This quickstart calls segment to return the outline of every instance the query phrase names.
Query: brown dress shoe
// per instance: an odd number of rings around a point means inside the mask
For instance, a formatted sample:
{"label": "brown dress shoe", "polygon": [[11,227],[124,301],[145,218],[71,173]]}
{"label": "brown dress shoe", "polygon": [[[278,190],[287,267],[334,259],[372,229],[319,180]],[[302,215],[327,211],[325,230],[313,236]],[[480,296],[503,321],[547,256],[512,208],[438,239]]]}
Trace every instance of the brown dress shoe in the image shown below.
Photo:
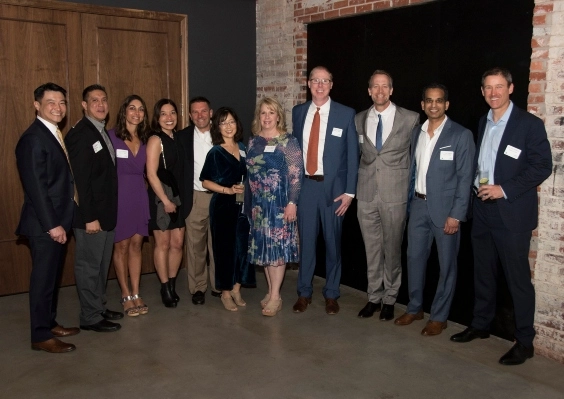
{"label": "brown dress shoe", "polygon": [[325,298],[325,309],[327,314],[330,315],[334,315],[338,313],[340,309],[339,305],[336,299],[329,298]]}
{"label": "brown dress shoe", "polygon": [[80,333],[80,329],[76,327],[66,328],[60,325],[58,325],[52,329],[51,330],[52,334],[56,337],[63,337],[76,335]]}
{"label": "brown dress shoe", "polygon": [[421,331],[421,335],[428,336],[438,335],[442,333],[443,330],[447,328],[447,322],[434,321],[430,320],[429,320],[426,325],[424,329]]}
{"label": "brown dress shoe", "polygon": [[49,340],[37,343],[32,343],[31,348],[38,351],[42,350],[51,353],[64,353],[73,351],[76,349],[75,345],[63,342],[56,338],[51,338]]}
{"label": "brown dress shoe", "polygon": [[423,311],[419,311],[419,312],[415,314],[405,313],[401,316],[396,319],[395,318],[394,324],[403,326],[411,324],[413,321],[418,320],[422,320],[424,316],[424,315]]}
{"label": "brown dress shoe", "polygon": [[312,298],[310,297],[304,297],[300,296],[296,302],[293,307],[293,312],[298,313],[305,312],[308,306],[312,302]]}

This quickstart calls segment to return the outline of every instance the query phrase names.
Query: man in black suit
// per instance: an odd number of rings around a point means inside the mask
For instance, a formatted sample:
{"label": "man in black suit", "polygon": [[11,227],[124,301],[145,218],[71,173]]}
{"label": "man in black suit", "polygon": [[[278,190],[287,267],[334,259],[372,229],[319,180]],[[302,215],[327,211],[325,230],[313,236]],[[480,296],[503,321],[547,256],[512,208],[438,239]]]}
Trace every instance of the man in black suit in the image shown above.
{"label": "man in black suit", "polygon": [[532,230],[536,228],[538,220],[538,204],[537,187],[551,174],[552,164],[551,151],[543,121],[513,105],[509,97],[513,90],[512,76],[507,69],[495,68],[484,72],[482,79],[482,93],[491,110],[480,121],[478,133],[477,150],[474,159],[476,193],[473,204],[473,224],[471,236],[473,248],[475,293],[474,316],[471,325],[463,332],[452,336],[451,340],[457,342],[468,342],[477,338],[488,338],[490,325],[495,315],[498,260],[505,275],[514,306],[515,320],[515,345],[498,361],[505,365],[521,364],[534,355],[533,341],[534,335],[535,290],[531,282],[531,275],[528,257]]}
{"label": "man in black suit", "polygon": [[65,139],[78,193],[78,209],[73,224],[76,241],[75,266],[75,278],[81,306],[80,321],[80,329],[101,332],[110,332],[119,330],[122,325],[109,321],[123,318],[123,313],[106,310],[106,281],[112,254],[117,218],[117,173],[115,163],[115,152],[105,129],[105,121],[108,114],[107,94],[104,87],[96,84],[84,89],[82,105],[85,115],[68,133]]}
{"label": "man in black suit", "polygon": [[37,118],[23,134],[16,147],[17,166],[19,171],[24,192],[24,202],[16,234],[28,236],[32,259],[32,268],[29,291],[30,316],[32,349],[46,351],[52,353],[64,353],[77,349],[74,345],[60,341],[58,337],[72,336],[81,332],[78,328],[64,328],[56,322],[58,282],[64,261],[64,246],[67,241],[67,233],[72,226],[74,207],[73,199],[74,191],[74,183],[61,132],[57,126],[66,115],[66,90],[53,83],[47,83],[38,87],[34,92],[34,103],[37,113]]}

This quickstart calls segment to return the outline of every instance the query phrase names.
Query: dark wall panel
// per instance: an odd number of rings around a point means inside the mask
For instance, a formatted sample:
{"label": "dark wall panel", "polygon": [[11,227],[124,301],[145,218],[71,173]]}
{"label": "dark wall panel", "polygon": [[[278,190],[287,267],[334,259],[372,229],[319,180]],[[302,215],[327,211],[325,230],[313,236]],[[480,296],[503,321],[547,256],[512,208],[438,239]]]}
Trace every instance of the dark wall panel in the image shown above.
{"label": "dark wall panel", "polygon": [[[446,84],[450,91],[449,117],[470,129],[476,134],[479,118],[489,110],[480,92],[481,74],[493,66],[507,67],[512,71],[515,87],[512,99],[518,107],[526,108],[527,104],[534,0],[444,0],[420,5],[400,8],[348,18],[308,24],[308,71],[316,65],[325,65],[333,74],[335,82],[330,97],[359,111],[372,106],[367,90],[369,77],[375,69],[386,69],[394,78],[394,89],[392,101],[401,106],[421,113],[423,122],[425,117],[421,110],[421,89],[427,84],[434,81]],[[344,220],[342,283],[362,290],[366,290],[366,260],[363,241],[356,216],[356,205],[354,201]],[[451,311],[450,319],[467,325],[471,322],[473,301],[473,261],[470,237],[471,221],[462,225],[462,236],[459,257],[459,270],[457,290]],[[492,328],[496,334],[507,338],[511,338],[513,326],[512,305],[505,282],[499,283],[498,312]],[[438,279],[438,261],[435,249],[429,258],[424,311],[429,312]],[[398,302],[407,304],[408,300],[405,256],[407,244],[404,238],[403,253],[403,279]],[[324,276],[323,243],[318,248],[319,257],[316,273]]]}
{"label": "dark wall panel", "polygon": [[[250,134],[250,127],[256,101],[256,0],[158,0],[74,0],[70,2],[77,3],[183,14],[188,14],[188,33],[189,93],[190,97],[203,95],[211,100],[213,109],[222,106],[232,106],[243,120],[246,135]],[[115,104],[122,99],[113,99]]]}

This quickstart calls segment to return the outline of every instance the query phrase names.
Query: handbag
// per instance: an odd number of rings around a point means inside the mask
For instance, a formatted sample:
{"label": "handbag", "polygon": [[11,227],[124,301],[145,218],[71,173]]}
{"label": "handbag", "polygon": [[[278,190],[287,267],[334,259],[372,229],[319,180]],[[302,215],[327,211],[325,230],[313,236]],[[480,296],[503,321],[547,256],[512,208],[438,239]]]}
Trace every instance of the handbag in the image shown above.
{"label": "handbag", "polygon": [[[161,154],[163,159],[164,169],[159,168],[157,171],[157,176],[161,182],[161,183],[165,184],[171,188],[172,190],[173,197],[179,196],[179,191],[180,193],[179,187],[177,181],[175,177],[171,171],[167,170],[163,144],[161,138]],[[168,199],[172,201],[172,197]]]}

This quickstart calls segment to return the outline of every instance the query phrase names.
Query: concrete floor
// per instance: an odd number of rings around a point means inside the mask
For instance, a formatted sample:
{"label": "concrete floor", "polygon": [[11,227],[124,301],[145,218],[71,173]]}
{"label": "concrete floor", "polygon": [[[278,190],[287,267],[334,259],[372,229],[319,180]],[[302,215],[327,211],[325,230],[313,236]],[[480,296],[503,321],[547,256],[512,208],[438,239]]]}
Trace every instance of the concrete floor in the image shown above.
{"label": "concrete floor", "polygon": [[[7,398],[192,398],[324,398],[407,398],[411,399],[436,398],[545,398],[564,398],[564,366],[548,359],[537,356],[520,366],[508,367],[497,364],[497,359],[511,347],[511,343],[494,337],[465,344],[451,343],[448,336],[462,330],[462,326],[451,323],[445,333],[435,337],[420,336],[424,320],[405,327],[394,326],[393,322],[380,322],[378,318],[360,319],[356,316],[366,301],[364,293],[342,286],[341,311],[337,316],[326,316],[321,291],[324,279],[315,278],[314,302],[304,314],[294,314],[291,309],[296,297],[295,291],[297,271],[288,271],[283,289],[284,306],[282,312],[273,319],[261,316],[259,301],[264,296],[266,284],[262,273],[258,274],[258,289],[243,289],[243,297],[249,305],[237,313],[225,311],[219,299],[207,295],[205,306],[193,306],[188,295],[185,272],[181,271],[178,284],[181,301],[177,309],[167,309],[160,302],[158,281],[154,274],[142,276],[142,294],[150,308],[149,315],[123,319],[121,331],[114,333],[98,333],[85,331],[66,340],[77,345],[76,352],[58,355],[30,350],[27,294],[0,297],[0,354],[0,398]],[[65,326],[78,326],[78,300],[74,286],[61,289],[58,321]],[[109,308],[117,311],[119,295],[117,281],[108,282]],[[396,316],[405,309],[396,306]]]}

